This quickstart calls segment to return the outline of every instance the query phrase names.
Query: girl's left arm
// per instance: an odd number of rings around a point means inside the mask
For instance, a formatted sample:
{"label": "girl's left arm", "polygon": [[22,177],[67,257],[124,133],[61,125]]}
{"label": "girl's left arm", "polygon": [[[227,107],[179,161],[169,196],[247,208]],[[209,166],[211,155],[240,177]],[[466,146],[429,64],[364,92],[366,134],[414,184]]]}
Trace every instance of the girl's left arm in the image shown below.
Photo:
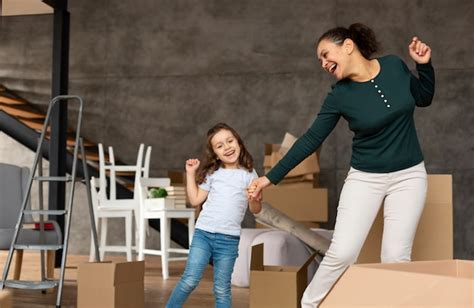
{"label": "girl's left arm", "polygon": [[250,199],[249,202],[249,208],[250,212],[254,214],[258,214],[261,210],[262,206],[261,200]]}
{"label": "girl's left arm", "polygon": [[416,63],[416,68],[420,78],[416,78],[413,74],[411,77],[411,92],[415,100],[417,106],[424,107],[431,105],[435,89],[435,76],[433,67],[431,63],[431,48],[425,43],[420,40],[416,37],[414,37],[408,47],[410,56]]}
{"label": "girl's left arm", "polygon": [[253,170],[252,175],[252,181],[247,188],[248,199],[248,203],[250,212],[254,214],[258,214],[261,210],[262,206],[262,192],[259,193],[257,197],[250,197],[253,193],[255,189],[255,186],[251,186],[258,177],[258,175],[255,170]]}

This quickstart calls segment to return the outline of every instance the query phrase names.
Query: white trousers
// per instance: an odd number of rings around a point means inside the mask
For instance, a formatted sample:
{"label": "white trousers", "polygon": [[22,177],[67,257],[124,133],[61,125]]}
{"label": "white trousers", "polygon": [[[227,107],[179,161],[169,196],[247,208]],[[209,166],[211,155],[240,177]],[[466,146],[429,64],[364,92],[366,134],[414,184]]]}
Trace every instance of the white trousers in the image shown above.
{"label": "white trousers", "polygon": [[384,222],[381,255],[381,263],[407,262],[411,260],[411,252],[417,226],[424,207],[427,188],[427,175],[423,161],[418,165],[402,170],[389,173],[368,173],[351,168],[347,176],[341,193],[333,237],[329,248],[318,269],[303,295],[301,303],[303,308],[317,307],[346,268],[355,262],[381,206],[384,202]]}

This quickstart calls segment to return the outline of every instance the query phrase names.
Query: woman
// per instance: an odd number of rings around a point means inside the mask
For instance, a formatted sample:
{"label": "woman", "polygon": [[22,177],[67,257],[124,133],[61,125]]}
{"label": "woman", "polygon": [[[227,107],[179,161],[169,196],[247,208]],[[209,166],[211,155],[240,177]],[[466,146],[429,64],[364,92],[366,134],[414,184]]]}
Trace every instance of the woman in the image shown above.
{"label": "woman", "polygon": [[287,154],[268,174],[253,181],[248,190],[250,199],[261,199],[261,190],[271,184],[278,184],[288,172],[319,147],[336,125],[341,116],[348,121],[349,127],[354,133],[352,148],[351,166],[340,196],[334,233],[329,249],[302,298],[302,307],[317,307],[346,268],[357,260],[358,255],[382,203],[384,203],[384,224],[381,259],[384,263],[410,261],[412,246],[418,222],[423,210],[427,187],[427,178],[422,155],[415,128],[413,114],[416,106],[423,107],[430,105],[434,94],[434,72],[431,62],[431,48],[415,36],[408,46],[409,55],[416,63],[419,78],[415,77],[400,58],[391,55],[378,58],[370,58],[379,48],[372,29],[362,24],[353,24],[348,28],[338,27],[325,32],[317,42],[317,56],[323,69],[335,77],[338,81],[327,96],[315,121],[305,134],[301,136]]}

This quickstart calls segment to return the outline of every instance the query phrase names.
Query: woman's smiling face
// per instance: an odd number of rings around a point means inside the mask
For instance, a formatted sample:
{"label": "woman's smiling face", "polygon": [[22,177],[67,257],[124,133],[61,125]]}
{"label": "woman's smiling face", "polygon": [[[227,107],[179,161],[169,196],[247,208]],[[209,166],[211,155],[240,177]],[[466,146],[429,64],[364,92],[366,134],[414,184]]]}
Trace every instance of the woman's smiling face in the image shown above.
{"label": "woman's smiling face", "polygon": [[324,70],[332,75],[337,79],[340,80],[346,77],[349,74],[346,72],[348,64],[348,53],[346,52],[347,48],[345,48],[344,43],[339,45],[332,41],[327,39],[324,39],[319,42],[317,49],[317,57],[321,65]]}

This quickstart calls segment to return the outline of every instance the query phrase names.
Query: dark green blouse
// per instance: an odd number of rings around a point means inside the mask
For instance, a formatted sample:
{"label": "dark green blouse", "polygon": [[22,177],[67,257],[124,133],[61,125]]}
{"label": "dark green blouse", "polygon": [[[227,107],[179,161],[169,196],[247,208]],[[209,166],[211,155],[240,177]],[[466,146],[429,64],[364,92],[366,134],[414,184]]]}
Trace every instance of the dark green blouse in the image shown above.
{"label": "dark green blouse", "polygon": [[430,105],[434,94],[434,85],[435,81],[434,72],[431,62],[427,64],[416,64],[419,78],[413,75],[403,61],[397,56],[389,55],[378,59],[380,66],[380,73],[373,79],[366,82],[356,82],[349,79],[340,80],[332,87],[332,91],[328,94],[316,119],[304,135],[300,137],[290,150],[274,168],[266,175],[273,184],[277,184],[287,173],[318,148],[334,128],[341,116],[348,121],[350,130],[354,132],[352,151],[351,166],[356,169],[367,172],[376,173],[384,173],[398,171],[415,165],[423,161],[423,156],[416,133],[413,116],[415,106],[425,107]]}

